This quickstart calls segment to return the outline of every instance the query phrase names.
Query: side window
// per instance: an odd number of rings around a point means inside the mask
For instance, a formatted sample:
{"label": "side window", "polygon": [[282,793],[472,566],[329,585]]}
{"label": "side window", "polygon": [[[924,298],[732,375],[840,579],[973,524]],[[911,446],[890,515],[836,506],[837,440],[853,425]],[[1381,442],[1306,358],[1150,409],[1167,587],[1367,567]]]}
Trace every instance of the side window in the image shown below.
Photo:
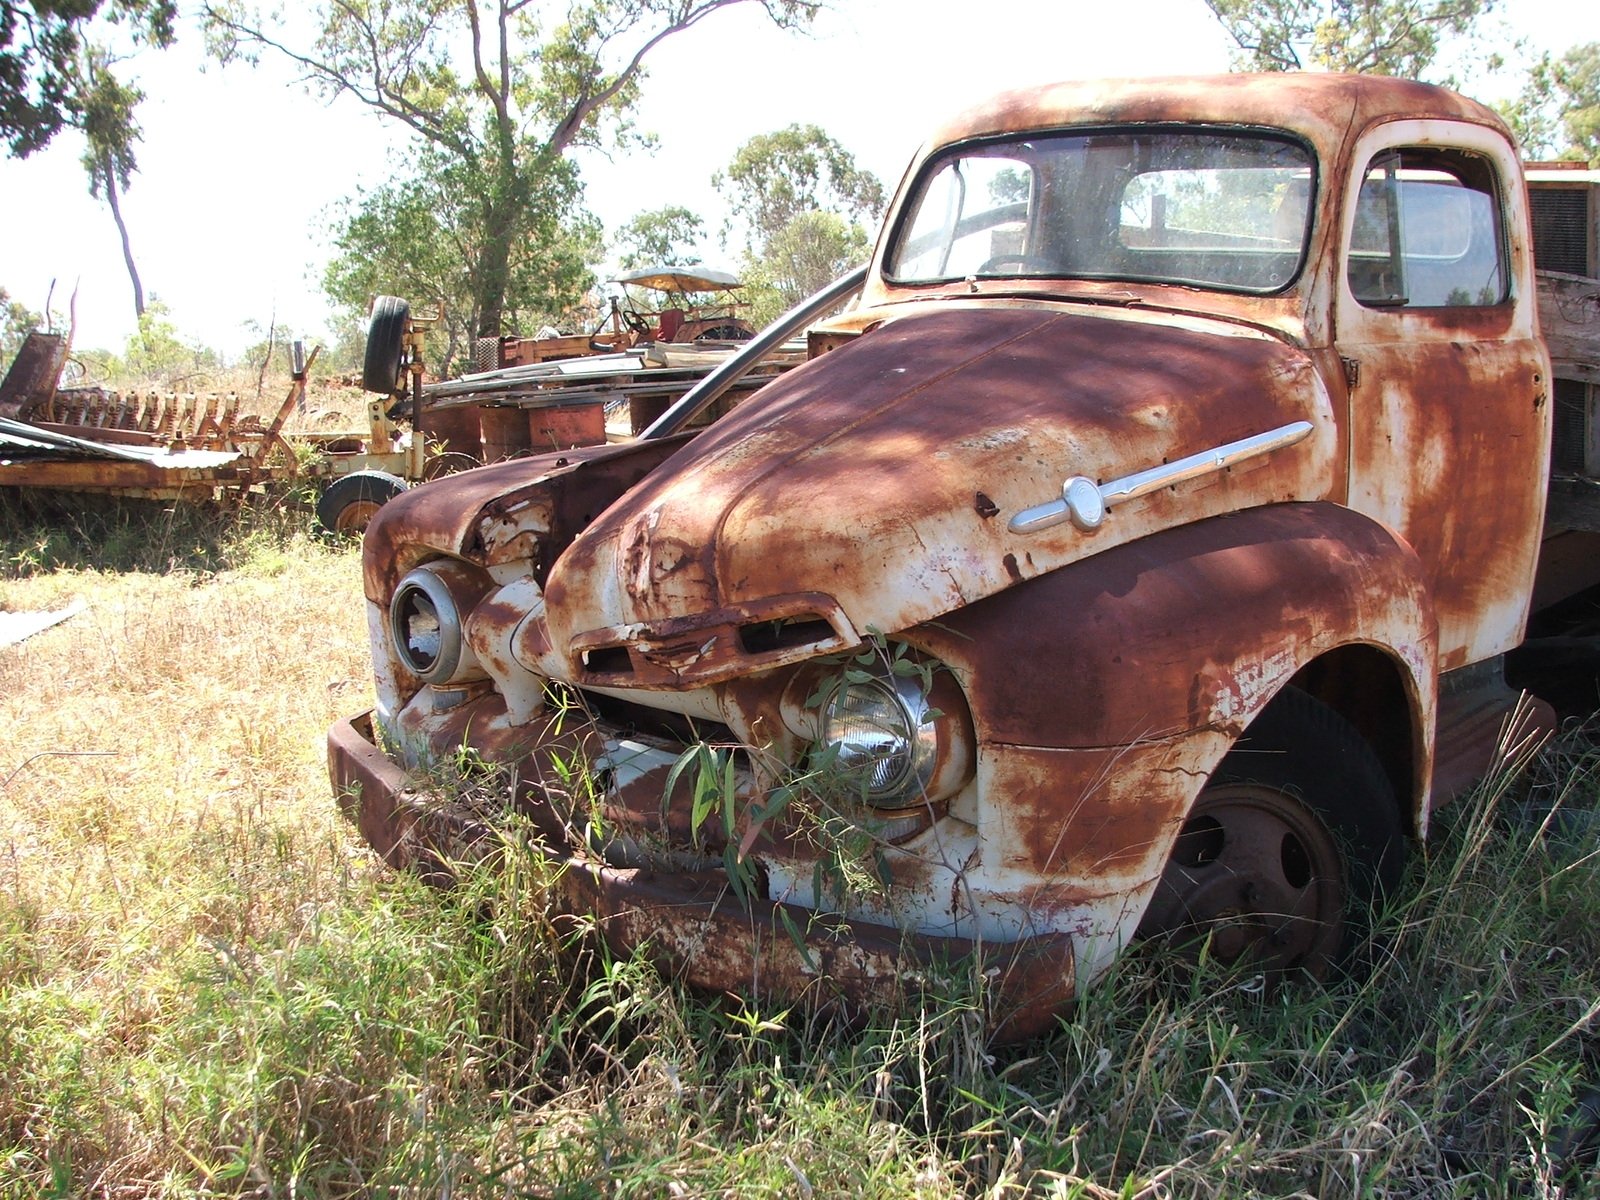
{"label": "side window", "polygon": [[1426,308],[1497,305],[1508,297],[1505,243],[1493,169],[1485,158],[1467,152],[1422,147],[1387,151],[1368,164],[1359,193],[1347,266],[1349,289],[1361,304],[1374,307]]}

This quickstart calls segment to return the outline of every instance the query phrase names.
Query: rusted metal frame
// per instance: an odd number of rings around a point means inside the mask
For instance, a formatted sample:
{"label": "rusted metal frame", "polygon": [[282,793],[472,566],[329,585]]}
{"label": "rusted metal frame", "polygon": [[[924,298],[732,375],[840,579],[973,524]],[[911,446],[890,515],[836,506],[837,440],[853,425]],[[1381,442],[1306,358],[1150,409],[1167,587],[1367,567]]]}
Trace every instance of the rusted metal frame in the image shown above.
{"label": "rusted metal frame", "polygon": [[288,418],[305,392],[309,373],[321,351],[321,345],[314,347],[306,362],[303,370],[295,374],[288,392],[273,419],[267,427],[266,436],[269,440],[279,436]]}
{"label": "rusted metal frame", "polygon": [[15,463],[0,469],[0,483],[11,485],[79,490],[124,489],[152,491],[177,487],[189,490],[196,487],[231,486],[244,483],[249,476],[233,466],[176,468],[161,468],[147,462],[95,460],[42,460],[30,463]]}
{"label": "rusted metal frame", "polygon": [[[841,1005],[853,1012],[900,1006],[941,977],[985,981],[992,1030],[1000,1040],[1021,1039],[1048,1029],[1075,991],[1074,951],[1069,934],[1054,934],[1001,944],[909,933],[893,927],[822,916],[811,910],[765,900],[741,907],[715,872],[661,874],[604,865],[554,847],[545,850],[555,874],[555,899],[565,911],[595,918],[606,941],[621,954],[649,943],[654,959],[695,987],[716,991],[762,991],[788,999]],[[416,869],[436,883],[449,881],[452,863],[474,857],[493,836],[488,827],[464,809],[423,791],[371,741],[369,714],[336,723],[328,737],[329,769],[344,811],[391,866]]]}
{"label": "rusted metal frame", "polygon": [[115,395],[115,403],[110,422],[111,428],[125,431],[133,428],[136,411],[136,402],[126,393],[118,391]]}
{"label": "rusted metal frame", "polygon": [[21,347],[0,382],[0,416],[26,420],[39,411],[48,409],[56,390],[60,374],[70,353],[71,336],[31,330],[26,336]]}
{"label": "rusted metal frame", "polygon": [[199,447],[212,448],[217,444],[219,429],[215,417],[218,406],[218,397],[214,394],[207,394],[198,410],[191,440]]}
{"label": "rusted metal frame", "polygon": [[218,424],[219,445],[229,447],[233,446],[233,440],[238,419],[239,399],[237,392],[230,392],[227,396]]}
{"label": "rusted metal frame", "polygon": [[84,438],[86,430],[80,426],[41,420],[35,420],[27,423],[40,431],[77,438],[100,445],[114,446],[125,445],[152,448],[159,447],[162,443],[148,435],[138,431],[112,428],[96,429],[92,438]]}

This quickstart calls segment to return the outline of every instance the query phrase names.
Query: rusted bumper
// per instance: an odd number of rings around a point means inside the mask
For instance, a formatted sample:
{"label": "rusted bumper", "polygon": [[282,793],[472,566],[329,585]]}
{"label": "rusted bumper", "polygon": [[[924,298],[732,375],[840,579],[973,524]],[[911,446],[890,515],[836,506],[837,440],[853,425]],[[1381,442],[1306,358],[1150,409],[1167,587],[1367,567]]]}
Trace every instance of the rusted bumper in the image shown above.
{"label": "rusted bumper", "polygon": [[[696,988],[837,1005],[854,1012],[898,1010],[945,979],[970,979],[973,969],[981,970],[992,1031],[997,1040],[1018,1040],[1048,1030],[1075,990],[1074,954],[1069,934],[1055,933],[1005,945],[926,935],[832,916],[794,905],[760,900],[746,908],[731,893],[725,876],[710,872],[667,873],[614,867],[553,848],[555,903],[566,912],[592,915],[610,947],[623,954],[648,943],[651,961]],[[329,772],[341,806],[367,840],[392,866],[415,870],[441,883],[449,878],[449,861],[467,854],[490,833],[474,814],[429,795],[374,744],[369,713],[335,723],[328,736]]]}

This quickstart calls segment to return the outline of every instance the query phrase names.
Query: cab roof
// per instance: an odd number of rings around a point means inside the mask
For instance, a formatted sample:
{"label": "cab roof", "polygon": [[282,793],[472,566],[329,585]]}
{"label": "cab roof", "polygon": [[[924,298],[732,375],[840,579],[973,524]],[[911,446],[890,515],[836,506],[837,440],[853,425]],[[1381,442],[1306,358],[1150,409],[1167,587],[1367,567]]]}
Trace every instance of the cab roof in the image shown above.
{"label": "cab roof", "polygon": [[1136,123],[1210,123],[1283,129],[1303,136],[1325,154],[1372,126],[1397,119],[1430,118],[1459,120],[1506,130],[1503,121],[1491,109],[1447,89],[1388,76],[1286,72],[1282,73],[1078,80],[1003,92],[978,103],[942,124],[929,140],[924,152],[942,145],[993,134],[1088,125]]}

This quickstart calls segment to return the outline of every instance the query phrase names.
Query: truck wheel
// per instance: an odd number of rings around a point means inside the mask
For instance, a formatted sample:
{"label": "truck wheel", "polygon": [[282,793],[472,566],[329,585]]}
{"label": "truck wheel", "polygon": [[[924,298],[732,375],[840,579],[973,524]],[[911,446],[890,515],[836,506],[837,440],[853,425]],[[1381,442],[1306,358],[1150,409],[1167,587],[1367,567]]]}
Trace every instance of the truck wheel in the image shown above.
{"label": "truck wheel", "polygon": [[374,301],[365,351],[362,381],[365,390],[386,395],[392,395],[398,388],[410,310],[406,300],[391,296],[378,296]]}
{"label": "truck wheel", "polygon": [[1398,882],[1406,849],[1393,788],[1373,750],[1345,719],[1307,694],[1291,688],[1273,701],[1219,766],[1189,812],[1140,927],[1139,935],[1195,944],[1209,938],[1209,955],[1225,963],[1249,961],[1276,975],[1300,970],[1320,979],[1359,938],[1373,903]]}
{"label": "truck wheel", "polygon": [[316,513],[318,523],[323,530],[336,535],[356,536],[364,532],[372,517],[382,505],[405,490],[408,486],[401,478],[383,471],[361,471],[342,476],[334,480],[317,500]]}

